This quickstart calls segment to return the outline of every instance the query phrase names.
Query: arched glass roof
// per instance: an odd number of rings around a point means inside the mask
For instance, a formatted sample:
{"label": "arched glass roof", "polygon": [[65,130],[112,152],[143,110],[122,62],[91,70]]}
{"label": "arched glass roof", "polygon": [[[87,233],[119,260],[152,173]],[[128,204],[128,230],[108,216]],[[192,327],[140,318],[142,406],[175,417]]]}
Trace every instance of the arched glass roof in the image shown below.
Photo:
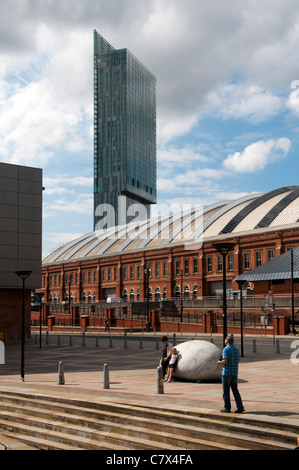
{"label": "arched glass roof", "polygon": [[269,228],[298,224],[299,228],[299,185],[280,188],[265,194],[254,194],[242,197],[234,201],[225,201],[201,208],[197,206],[181,212],[163,215],[139,222],[133,222],[126,225],[89,233],[60,247],[51,253],[44,259],[43,264],[61,263],[70,262],[75,260],[92,259],[104,256],[119,254],[126,252],[136,252],[148,249],[155,249],[184,244],[188,247],[207,239],[230,234],[237,236],[239,233],[260,231]]}

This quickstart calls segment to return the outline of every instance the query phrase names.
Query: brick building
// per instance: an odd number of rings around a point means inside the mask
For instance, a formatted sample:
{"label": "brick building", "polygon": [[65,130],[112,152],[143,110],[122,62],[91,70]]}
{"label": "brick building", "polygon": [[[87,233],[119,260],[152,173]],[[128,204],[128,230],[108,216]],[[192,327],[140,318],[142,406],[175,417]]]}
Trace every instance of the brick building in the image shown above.
{"label": "brick building", "polygon": [[[147,296],[147,287],[149,287],[149,298],[154,300],[179,298],[182,290],[184,299],[197,299],[216,296],[222,292],[223,280],[223,258],[213,245],[220,242],[231,242],[232,246],[226,257],[226,284],[228,295],[233,295],[239,291],[238,284],[234,281],[236,277],[280,255],[289,249],[299,245],[299,186],[291,186],[277,189],[265,194],[255,194],[232,201],[227,201],[205,207],[201,210],[194,208],[183,213],[173,214],[85,235],[61,247],[50,254],[43,260],[42,279],[42,289],[45,293],[45,301],[58,304],[68,301],[70,296],[72,303],[98,303],[108,298],[119,298],[133,302],[146,300]],[[277,294],[289,294],[287,286],[279,283],[274,289]],[[254,295],[254,283],[247,285],[248,293]],[[295,294],[299,291],[298,284],[295,284]],[[259,291],[259,295],[266,294]]]}

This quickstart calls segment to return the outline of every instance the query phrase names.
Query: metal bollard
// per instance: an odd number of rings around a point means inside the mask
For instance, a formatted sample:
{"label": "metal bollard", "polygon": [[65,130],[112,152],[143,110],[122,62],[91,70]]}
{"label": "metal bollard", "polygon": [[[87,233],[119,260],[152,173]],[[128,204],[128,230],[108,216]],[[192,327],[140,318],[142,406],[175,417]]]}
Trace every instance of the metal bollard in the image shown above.
{"label": "metal bollard", "polygon": [[160,339],[156,338],[156,350],[160,349],[159,348],[159,340]]}
{"label": "metal bollard", "polygon": [[109,379],[109,365],[105,363],[104,365],[103,372],[103,389],[108,389],[110,388]]}
{"label": "metal bollard", "polygon": [[69,346],[72,346],[72,335],[70,335],[69,338]]}
{"label": "metal bollard", "polygon": [[82,346],[85,346],[85,332],[83,332],[82,335]]}
{"label": "metal bollard", "polygon": [[58,367],[58,383],[59,385],[63,385],[65,384],[64,371],[64,366],[62,362],[59,362]]}
{"label": "metal bollard", "polygon": [[143,339],[141,336],[140,341],[140,349],[143,349]]}
{"label": "metal bollard", "polygon": [[124,348],[127,348],[127,334],[125,331],[124,336]]}
{"label": "metal bollard", "polygon": [[253,353],[256,353],[257,351],[256,345],[256,341],[257,340],[253,339]]}
{"label": "metal bollard", "polygon": [[164,390],[163,375],[163,371],[162,366],[158,366],[157,371],[157,393],[160,394],[164,394]]}
{"label": "metal bollard", "polygon": [[109,345],[111,349],[113,346],[112,337],[109,337]]}
{"label": "metal bollard", "polygon": [[276,353],[279,354],[280,352],[280,343],[278,339],[276,341]]}
{"label": "metal bollard", "polygon": [[99,345],[99,339],[100,338],[96,337],[96,347],[100,346]]}
{"label": "metal bollard", "polygon": [[173,346],[176,346],[176,335],[177,334],[173,333]]}

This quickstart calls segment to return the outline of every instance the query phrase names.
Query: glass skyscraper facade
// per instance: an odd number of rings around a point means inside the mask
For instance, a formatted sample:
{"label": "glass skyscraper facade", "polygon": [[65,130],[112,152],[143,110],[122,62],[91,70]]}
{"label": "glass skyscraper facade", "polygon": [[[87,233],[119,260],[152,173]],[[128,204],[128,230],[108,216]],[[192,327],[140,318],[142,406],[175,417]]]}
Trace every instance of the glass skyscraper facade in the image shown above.
{"label": "glass skyscraper facade", "polygon": [[[134,204],[138,203],[143,208],[139,214],[139,220],[144,219],[150,216],[150,205],[156,203],[156,79],[148,69],[144,66],[126,49],[115,50],[98,32],[94,30],[94,215],[94,228],[101,228],[128,223],[134,218]],[[114,209],[109,213],[109,207]]]}

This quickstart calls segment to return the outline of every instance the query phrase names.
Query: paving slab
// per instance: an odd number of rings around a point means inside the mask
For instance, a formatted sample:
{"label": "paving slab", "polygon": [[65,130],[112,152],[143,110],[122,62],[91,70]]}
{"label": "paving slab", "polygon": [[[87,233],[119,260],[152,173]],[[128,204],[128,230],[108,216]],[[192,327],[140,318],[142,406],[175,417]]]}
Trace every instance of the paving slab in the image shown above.
{"label": "paving slab", "polygon": [[[34,336],[27,340],[25,347],[25,382],[20,381],[21,342],[5,344],[5,364],[0,366],[0,390],[21,391],[94,400],[131,403],[173,409],[220,410],[223,406],[221,383],[190,382],[177,380],[164,384],[164,394],[157,394],[157,367],[161,356],[159,339],[151,333],[141,338],[135,335],[109,337],[109,335],[85,336],[83,347],[81,338],[77,337],[73,338],[71,347],[68,335],[53,335],[46,341],[44,336],[41,349]],[[241,359],[239,370],[239,388],[246,411],[246,415],[263,416],[283,421],[290,421],[299,426],[299,337],[293,336],[272,338],[260,336],[252,337],[248,336],[244,340],[244,355]],[[222,337],[215,335],[205,335],[198,337],[180,336],[175,338],[176,344],[189,340],[199,340],[212,341],[222,350]],[[103,369],[105,363],[109,365],[110,389],[103,389]],[[58,362],[63,362],[64,369],[65,385],[58,385]],[[235,343],[240,349],[240,339],[236,335]]]}

